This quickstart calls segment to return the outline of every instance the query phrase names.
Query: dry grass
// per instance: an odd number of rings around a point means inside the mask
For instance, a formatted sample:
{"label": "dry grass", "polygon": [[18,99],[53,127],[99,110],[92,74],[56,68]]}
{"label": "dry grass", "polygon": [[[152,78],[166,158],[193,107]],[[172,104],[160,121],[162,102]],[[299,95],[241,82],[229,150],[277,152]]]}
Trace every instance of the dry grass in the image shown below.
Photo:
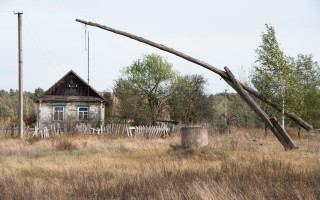
{"label": "dry grass", "polygon": [[320,199],[320,135],[303,133],[301,138],[294,138],[295,142],[300,148],[294,151],[284,151],[280,144],[272,135],[265,137],[262,130],[246,129],[238,129],[231,135],[212,135],[209,139],[209,145],[204,148],[184,150],[180,146],[180,140],[178,136],[162,139],[151,139],[116,137],[79,137],[44,139],[40,140],[30,139],[0,139],[0,199]]}

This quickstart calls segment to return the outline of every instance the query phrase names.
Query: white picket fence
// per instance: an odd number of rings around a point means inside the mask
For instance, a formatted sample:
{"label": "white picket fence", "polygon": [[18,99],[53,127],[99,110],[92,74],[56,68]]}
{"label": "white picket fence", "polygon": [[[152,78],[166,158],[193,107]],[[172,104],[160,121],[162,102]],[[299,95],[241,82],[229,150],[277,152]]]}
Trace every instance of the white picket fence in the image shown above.
{"label": "white picket fence", "polygon": [[157,126],[137,126],[133,128],[135,136],[139,136],[151,138],[154,137],[158,137],[165,136],[169,135],[169,128],[167,126],[163,125],[159,125]]}
{"label": "white picket fence", "polygon": [[58,125],[59,126],[51,125],[50,124],[49,128],[46,126],[42,128],[35,126],[34,131],[33,137],[48,138],[51,136],[56,136],[54,137],[66,135],[68,133],[68,129],[66,125],[65,125],[62,127]]}
{"label": "white picket fence", "polygon": [[[178,131],[178,127],[173,126],[170,128],[165,124],[154,126],[130,126],[127,124],[109,124],[105,126],[101,126],[98,128],[91,128],[91,126],[86,124],[78,124],[73,131],[78,134],[93,135],[125,135],[128,137],[138,137],[155,138],[159,137],[166,136],[175,131]],[[56,137],[65,135],[69,134],[66,124],[63,127],[51,125],[49,128],[46,126],[42,128],[35,127],[35,130],[33,136],[43,138]]]}

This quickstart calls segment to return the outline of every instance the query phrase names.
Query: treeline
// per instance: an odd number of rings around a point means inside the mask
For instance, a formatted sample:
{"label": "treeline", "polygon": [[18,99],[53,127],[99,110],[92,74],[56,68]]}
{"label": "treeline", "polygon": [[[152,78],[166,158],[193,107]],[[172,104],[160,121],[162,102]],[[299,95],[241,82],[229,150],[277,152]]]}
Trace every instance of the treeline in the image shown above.
{"label": "treeline", "polygon": [[[16,90],[10,89],[9,91],[1,90],[0,91],[0,118],[13,123],[17,123],[19,111],[19,104],[18,100],[19,98],[19,94],[18,90]],[[24,121],[27,123],[31,123],[35,122],[36,117],[36,106],[34,102],[34,100],[40,96],[44,92],[42,88],[38,88],[33,92],[24,92],[23,105],[24,103]]]}

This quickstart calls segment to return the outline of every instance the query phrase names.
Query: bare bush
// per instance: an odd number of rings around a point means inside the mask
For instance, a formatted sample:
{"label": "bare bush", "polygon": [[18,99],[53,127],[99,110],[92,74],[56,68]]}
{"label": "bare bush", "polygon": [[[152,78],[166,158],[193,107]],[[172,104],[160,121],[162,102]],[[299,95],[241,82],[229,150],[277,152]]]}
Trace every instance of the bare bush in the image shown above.
{"label": "bare bush", "polygon": [[72,151],[76,149],[77,149],[77,145],[72,142],[72,141],[67,140],[64,140],[57,142],[56,146],[57,150],[64,151]]}

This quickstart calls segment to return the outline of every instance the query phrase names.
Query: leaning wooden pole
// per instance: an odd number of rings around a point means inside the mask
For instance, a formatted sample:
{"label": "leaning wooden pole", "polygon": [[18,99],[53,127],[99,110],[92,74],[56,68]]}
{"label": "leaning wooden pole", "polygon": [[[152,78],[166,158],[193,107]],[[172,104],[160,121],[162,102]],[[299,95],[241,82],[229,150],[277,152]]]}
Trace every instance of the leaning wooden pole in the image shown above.
{"label": "leaning wooden pole", "polygon": [[262,120],[265,123],[269,126],[271,130],[286,150],[288,149],[291,150],[296,149],[296,147],[290,137],[283,128],[279,125],[275,119],[274,117],[270,119],[268,115],[260,108],[252,98],[242,87],[238,81],[227,67],[224,67],[225,70],[232,82],[234,88],[242,98],[254,111]]}
{"label": "leaning wooden pole", "polygon": [[[122,35],[138,41],[149,45],[162,50],[168,52],[185,59],[191,62],[199,65],[207,69],[216,73],[222,77],[225,81],[230,82],[229,76],[223,71],[205,62],[190,56],[174,49],[161,44],[156,43],[141,37],[137,36],[133,34],[122,31],[115,29],[102,25],[96,23],[84,21],[85,20],[76,19],[76,21],[87,25],[93,26],[112,32],[116,34]],[[270,100],[264,97],[258,92],[246,85],[240,82],[239,83],[242,87],[244,89],[254,96],[258,98],[264,102],[270,105],[274,108],[280,112],[282,111],[281,107],[274,103]],[[289,112],[290,111],[285,111],[286,116],[287,116],[298,124],[306,130],[309,131],[313,129],[312,125],[309,124],[293,113]]]}

